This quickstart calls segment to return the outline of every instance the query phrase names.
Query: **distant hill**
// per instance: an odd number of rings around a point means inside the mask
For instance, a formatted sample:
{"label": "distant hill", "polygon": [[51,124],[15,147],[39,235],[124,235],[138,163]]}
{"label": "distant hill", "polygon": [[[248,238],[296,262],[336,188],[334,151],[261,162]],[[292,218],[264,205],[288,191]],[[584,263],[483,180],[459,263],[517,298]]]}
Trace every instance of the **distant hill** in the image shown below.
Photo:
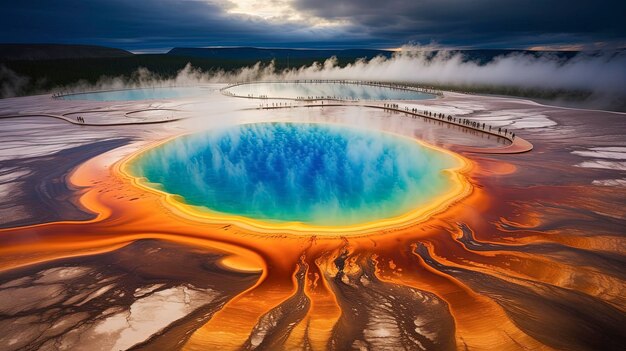
{"label": "distant hill", "polygon": [[336,56],[339,60],[354,60],[360,58],[365,58],[370,59],[380,55],[388,57],[392,56],[392,51],[368,49],[339,49],[335,50],[329,49],[284,49],[280,48],[272,49],[247,47],[207,48],[187,48],[177,47],[169,51],[167,55],[188,57],[207,58],[218,60],[262,60],[262,61],[275,59],[284,61],[290,59],[295,61],[308,60],[324,60],[332,56]]}
{"label": "distant hill", "polygon": [[113,58],[133,56],[131,52],[120,49],[99,46],[87,45],[44,44],[0,44],[0,60],[8,61],[25,60],[29,61],[42,60],[69,59],[98,58]]}
{"label": "distant hill", "polygon": [[[283,64],[290,60],[295,64],[305,61],[322,61],[333,56],[337,57],[340,62],[351,62],[360,58],[370,59],[377,56],[392,57],[393,51],[386,50],[362,49],[286,49],[280,48],[270,49],[249,47],[201,48],[189,48],[177,47],[169,51],[166,55],[175,56],[211,59],[221,61],[263,61],[276,60]],[[565,59],[575,56],[579,52],[573,51],[553,51],[555,52],[503,49],[471,49],[467,50],[451,50],[462,54],[467,61],[477,61],[484,64],[499,56],[513,54],[529,54],[534,56],[549,54]],[[440,51],[436,50],[428,53],[432,57]]]}

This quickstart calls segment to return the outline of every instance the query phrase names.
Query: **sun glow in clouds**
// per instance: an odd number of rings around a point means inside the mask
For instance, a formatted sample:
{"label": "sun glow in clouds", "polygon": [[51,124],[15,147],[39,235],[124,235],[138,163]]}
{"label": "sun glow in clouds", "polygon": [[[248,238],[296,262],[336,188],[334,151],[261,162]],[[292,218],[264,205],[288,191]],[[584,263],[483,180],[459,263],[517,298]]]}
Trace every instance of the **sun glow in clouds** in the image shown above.
{"label": "sun glow in clouds", "polygon": [[259,18],[267,21],[276,22],[304,22],[315,27],[334,26],[346,24],[344,20],[330,20],[310,15],[300,11],[295,8],[292,0],[273,0],[269,1],[257,0],[229,0],[226,5],[222,4],[228,14],[236,14]]}

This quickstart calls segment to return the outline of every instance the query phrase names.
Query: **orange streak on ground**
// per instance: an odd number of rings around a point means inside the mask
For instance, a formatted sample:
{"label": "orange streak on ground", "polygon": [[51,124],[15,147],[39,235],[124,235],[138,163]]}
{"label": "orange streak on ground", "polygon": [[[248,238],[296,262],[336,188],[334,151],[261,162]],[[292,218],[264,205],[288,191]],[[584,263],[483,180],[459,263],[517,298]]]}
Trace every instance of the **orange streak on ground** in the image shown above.
{"label": "orange streak on ground", "polygon": [[534,285],[525,283],[526,280],[544,283],[586,293],[604,300],[619,309],[626,303],[626,297],[622,296],[623,281],[619,278],[599,273],[596,269],[582,266],[571,266],[560,261],[556,258],[552,258],[529,253],[513,251],[507,251],[505,245],[500,251],[492,250],[487,252],[469,250],[459,243],[450,245],[444,242],[439,238],[428,238],[432,248],[432,254],[436,256],[438,261],[450,266],[462,268],[487,274],[522,285],[533,287]]}
{"label": "orange streak on ground", "polygon": [[336,297],[333,292],[327,281],[329,274],[336,274],[334,265],[330,262],[336,257],[326,254],[325,257],[316,258],[315,267],[318,271],[314,281],[312,281],[313,285],[309,285],[307,290],[307,295],[311,298],[312,304],[310,312],[307,317],[309,322],[309,335],[312,346],[316,349],[320,350],[325,349],[331,336],[333,328],[341,316],[342,311]]}
{"label": "orange streak on ground", "polygon": [[[419,256],[415,255],[419,265],[418,269],[413,268],[409,273],[403,274],[401,278],[387,279],[390,281],[410,286],[432,292],[439,296],[448,303],[451,314],[455,320],[457,341],[457,346],[465,345],[466,349],[489,350],[519,350],[521,344],[530,349],[545,350],[552,349],[540,343],[519,329],[508,317],[503,309],[494,301],[473,291],[462,282],[448,275],[438,271],[425,264]],[[432,247],[426,245],[431,252]]]}
{"label": "orange streak on ground", "polygon": [[[408,257],[398,254],[398,247],[407,247],[417,240],[427,246],[435,259],[447,263],[434,254],[433,242],[437,244],[437,248],[453,256],[466,257],[468,253],[477,254],[464,248],[445,231],[456,232],[458,228],[449,224],[459,222],[474,223],[482,217],[481,213],[490,209],[491,203],[487,194],[479,188],[474,188],[473,193],[461,202],[444,213],[435,216],[428,222],[431,234],[416,234],[415,230],[406,232],[402,231],[393,236],[393,241],[378,241],[379,262],[393,260],[393,269],[378,265],[380,270],[377,274],[381,280],[405,285],[434,293],[447,302],[456,324],[457,344],[462,350],[465,344],[469,349],[488,350],[519,350],[520,344],[531,349],[546,350],[550,349],[522,331],[511,321],[503,309],[493,300],[477,293],[457,279],[434,269],[424,263],[420,257],[413,253]],[[497,172],[501,170],[491,170]],[[494,253],[484,253],[489,255]]]}
{"label": "orange streak on ground", "polygon": [[338,240],[332,241],[327,239],[320,241],[312,240],[310,245],[306,248],[302,256],[309,268],[307,273],[304,292],[310,300],[310,307],[306,315],[294,329],[285,344],[285,349],[304,349],[305,344],[313,350],[326,350],[333,328],[340,317],[342,313],[340,306],[327,281],[327,275],[336,273],[336,269],[332,262],[345,245],[345,240]]}
{"label": "orange streak on ground", "polygon": [[[305,349],[309,347],[313,350],[326,350],[332,333],[333,328],[341,315],[341,310],[337,302],[335,297],[323,276],[325,269],[321,269],[319,265],[324,265],[328,262],[327,258],[322,258],[312,259],[315,255],[308,251],[303,258],[309,268],[305,278],[305,286],[304,293],[310,300],[310,306],[305,317],[296,325],[285,342],[284,347],[286,350],[297,349]],[[332,248],[325,245],[321,245],[326,247],[325,252],[330,253]]]}
{"label": "orange streak on ground", "polygon": [[305,336],[313,350],[325,350],[331,336],[332,330],[341,315],[341,311],[334,296],[324,284],[323,287],[311,288],[307,288],[307,295],[311,300],[311,304],[310,309],[306,316],[296,327],[288,339],[285,345],[285,349],[301,349],[304,342]]}
{"label": "orange streak on ground", "polygon": [[248,266],[265,268],[263,259],[253,251],[248,250],[239,246],[232,245],[217,241],[200,238],[187,237],[169,234],[151,233],[141,233],[130,235],[110,235],[96,239],[81,240],[77,237],[72,235],[66,236],[57,236],[54,241],[44,241],[38,245],[33,244],[15,245],[0,249],[0,270],[6,270],[32,264],[63,258],[91,255],[113,251],[125,246],[134,241],[145,239],[152,239],[168,241],[191,246],[211,249],[233,255],[242,256],[241,260],[247,262]]}
{"label": "orange streak on ground", "polygon": [[[432,244],[433,250],[438,256],[438,260],[452,266],[478,271],[505,279],[511,277],[544,283],[587,294],[603,300],[622,310],[626,300],[621,293],[624,282],[618,277],[598,271],[596,268],[569,264],[560,260],[558,256],[541,255],[532,252],[514,251],[515,247],[523,247],[528,244],[557,243],[585,250],[600,250],[622,252],[623,241],[613,236],[596,235],[592,236],[572,235],[570,230],[566,233],[559,230],[547,231],[531,230],[544,224],[544,215],[533,208],[526,209],[515,217],[515,220],[500,218],[500,222],[513,226],[516,230],[509,230],[485,221],[481,213],[494,212],[494,204],[489,200],[490,196],[484,188],[476,187],[472,195],[464,199],[461,203],[442,214],[435,217],[429,222],[445,228],[448,223],[461,222],[465,223],[478,235],[483,237],[474,239],[484,244],[498,244],[500,249],[492,249],[485,251],[474,251],[468,249],[458,241],[462,234],[459,228],[453,227],[445,229],[453,235],[431,235],[424,239]],[[489,175],[489,176],[509,174],[510,168],[507,163],[486,162],[482,161],[472,170],[472,174]],[[509,214],[513,212],[508,208],[499,208],[500,212]]]}
{"label": "orange streak on ground", "polygon": [[[187,350],[239,350],[250,336],[251,332],[261,316],[292,296],[296,292],[297,283],[293,273],[288,280],[284,281],[280,277],[289,276],[287,272],[272,272],[278,273],[280,281],[267,279],[267,270],[254,286],[232,299],[203,326],[194,332],[182,349]],[[256,340],[254,338],[250,341],[255,344]],[[262,341],[262,336],[258,342]]]}
{"label": "orange streak on ground", "polygon": [[227,269],[244,272],[263,272],[263,266],[258,265],[258,262],[251,261],[249,257],[245,256],[239,256],[231,255],[233,256],[228,256],[218,262],[221,265]]}

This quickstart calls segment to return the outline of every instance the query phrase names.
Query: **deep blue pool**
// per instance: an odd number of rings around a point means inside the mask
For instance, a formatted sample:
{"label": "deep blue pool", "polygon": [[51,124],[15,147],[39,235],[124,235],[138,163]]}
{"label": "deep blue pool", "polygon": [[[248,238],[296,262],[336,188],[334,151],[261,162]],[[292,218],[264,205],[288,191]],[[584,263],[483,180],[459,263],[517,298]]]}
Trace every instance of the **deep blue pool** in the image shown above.
{"label": "deep blue pool", "polygon": [[456,165],[456,160],[448,154],[422,145],[411,139],[382,132],[327,124],[261,123],[238,126],[183,136],[147,151],[134,160],[131,167],[133,173],[169,193],[180,195],[190,205],[205,207],[208,211],[241,216],[273,222],[300,222],[316,225],[347,225],[398,216],[427,202],[446,191],[450,180],[441,172]]}

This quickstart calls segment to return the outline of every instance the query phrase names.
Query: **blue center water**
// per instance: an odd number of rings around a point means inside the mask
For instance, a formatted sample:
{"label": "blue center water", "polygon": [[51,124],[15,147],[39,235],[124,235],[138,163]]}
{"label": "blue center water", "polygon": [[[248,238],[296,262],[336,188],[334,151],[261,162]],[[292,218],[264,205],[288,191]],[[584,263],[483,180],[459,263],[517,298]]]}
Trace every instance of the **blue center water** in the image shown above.
{"label": "blue center water", "polygon": [[105,91],[84,93],[72,94],[61,97],[66,100],[81,100],[104,101],[132,101],[156,99],[174,99],[200,96],[209,93],[208,88],[196,87],[158,87],[154,88],[145,88]]}
{"label": "blue center water", "polygon": [[241,216],[273,222],[301,222],[313,225],[349,225],[398,216],[429,202],[432,198],[445,192],[450,180],[442,174],[442,170],[455,166],[456,160],[450,155],[421,145],[407,138],[381,132],[326,124],[258,123],[193,134],[178,138],[145,152],[131,164],[131,174],[146,178],[151,185],[172,194],[178,194],[190,205],[206,207],[209,211]]}
{"label": "blue center water", "polygon": [[244,84],[232,87],[226,90],[238,96],[249,96],[258,97],[262,95],[271,98],[325,98],[348,99],[371,100],[418,100],[431,99],[435,97],[434,95],[411,90],[402,89],[361,84],[345,83],[328,83],[324,82],[316,83],[288,82],[263,82],[257,83]]}

